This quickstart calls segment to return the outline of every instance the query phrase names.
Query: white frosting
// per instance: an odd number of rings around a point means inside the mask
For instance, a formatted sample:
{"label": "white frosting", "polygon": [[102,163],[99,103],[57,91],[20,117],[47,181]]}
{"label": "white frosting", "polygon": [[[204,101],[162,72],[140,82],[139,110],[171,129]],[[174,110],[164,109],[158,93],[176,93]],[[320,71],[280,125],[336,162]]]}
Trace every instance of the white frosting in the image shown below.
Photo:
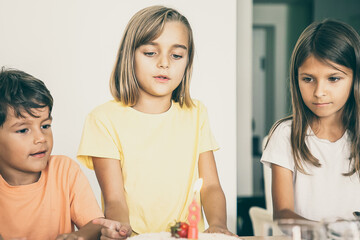
{"label": "white frosting", "polygon": [[[187,238],[175,238],[170,236],[172,235],[168,232],[162,232],[158,233],[149,233],[141,234],[127,239],[130,240],[172,240],[176,239],[180,240],[184,240]],[[199,233],[198,236],[198,240],[239,240],[239,238],[219,233]]]}

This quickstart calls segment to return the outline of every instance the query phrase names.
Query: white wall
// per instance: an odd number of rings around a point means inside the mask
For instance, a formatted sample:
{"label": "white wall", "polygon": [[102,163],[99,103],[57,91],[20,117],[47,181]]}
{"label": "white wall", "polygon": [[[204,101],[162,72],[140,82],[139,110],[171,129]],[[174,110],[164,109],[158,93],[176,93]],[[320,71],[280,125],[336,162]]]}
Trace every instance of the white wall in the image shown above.
{"label": "white wall", "polygon": [[252,146],[252,131],[251,127],[252,111],[252,33],[252,0],[239,0],[237,8],[238,13],[237,18],[237,99],[237,142],[238,158],[237,171],[238,175],[237,180],[238,181],[237,192],[238,196],[251,196],[253,192],[252,187],[253,183],[252,178],[252,154],[251,150]]}
{"label": "white wall", "polygon": [[[53,154],[63,154],[75,158],[85,116],[93,108],[111,98],[108,88],[108,81],[124,27],[135,12],[151,4],[162,4],[176,8],[188,18],[193,28],[196,50],[192,88],[192,96],[203,101],[208,108],[211,126],[215,136],[221,147],[216,156],[220,178],[227,200],[228,222],[230,230],[235,232],[237,191],[236,184],[236,112],[237,108],[236,101],[236,0],[220,1],[194,0],[176,0],[160,1],[136,0],[132,1],[110,0],[105,1],[73,0],[56,1],[52,0],[0,0],[0,65],[21,69],[43,80],[51,91],[55,101],[53,113],[53,128],[55,144]],[[98,198],[100,197],[100,191],[95,177],[92,171],[86,170],[87,175]],[[243,13],[252,12],[249,8],[243,8]]]}

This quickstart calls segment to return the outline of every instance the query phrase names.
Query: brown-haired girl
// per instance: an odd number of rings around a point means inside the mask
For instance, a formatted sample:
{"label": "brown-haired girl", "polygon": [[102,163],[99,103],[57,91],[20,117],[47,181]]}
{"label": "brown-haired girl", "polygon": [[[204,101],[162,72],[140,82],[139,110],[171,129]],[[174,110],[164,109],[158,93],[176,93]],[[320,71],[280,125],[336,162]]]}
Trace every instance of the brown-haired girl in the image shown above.
{"label": "brown-haired girl", "polygon": [[274,218],[304,218],[316,221],[331,217],[353,218],[353,211],[360,211],[360,183],[359,179],[360,143],[360,46],[360,37],[350,25],[334,20],[325,20],[321,22],[316,22],[307,27],[299,38],[296,45],[291,58],[290,79],[293,115],[276,123],[271,131],[269,140],[262,156],[262,163],[271,164],[272,170],[272,190],[274,213]]}
{"label": "brown-haired girl", "polygon": [[[227,230],[225,197],[219,182],[213,151],[219,149],[210,129],[206,109],[202,103],[190,98],[189,88],[194,52],[194,47],[192,31],[188,20],[176,10],[160,6],[152,6],[137,12],[127,25],[119,50],[110,82],[110,88],[114,99],[94,109],[87,117],[77,158],[89,167],[94,169],[102,191],[106,220],[96,222],[104,226],[102,233],[104,237],[119,239],[123,239],[130,235],[132,231],[136,234],[151,232],[169,231],[169,223],[175,221],[187,221],[188,207],[193,198],[192,188],[195,181],[200,177],[204,182],[201,192],[201,200],[209,225],[207,232],[217,232],[232,234]],[[202,218],[199,229],[205,229]]]}

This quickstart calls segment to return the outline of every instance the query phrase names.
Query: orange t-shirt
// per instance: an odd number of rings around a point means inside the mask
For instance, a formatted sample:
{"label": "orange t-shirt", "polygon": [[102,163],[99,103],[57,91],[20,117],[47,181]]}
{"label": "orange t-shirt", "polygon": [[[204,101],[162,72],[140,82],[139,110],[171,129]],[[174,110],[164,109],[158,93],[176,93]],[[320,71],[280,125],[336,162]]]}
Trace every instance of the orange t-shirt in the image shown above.
{"label": "orange t-shirt", "polygon": [[93,219],[104,216],[97,202],[87,179],[77,164],[72,160],[65,156],[51,156],[47,167],[43,170],[39,179],[36,183],[27,185],[13,186],[9,185],[0,175],[0,233],[4,239],[20,237],[25,237],[29,240],[40,240],[55,239],[57,235],[74,231],[74,223],[79,229]]}

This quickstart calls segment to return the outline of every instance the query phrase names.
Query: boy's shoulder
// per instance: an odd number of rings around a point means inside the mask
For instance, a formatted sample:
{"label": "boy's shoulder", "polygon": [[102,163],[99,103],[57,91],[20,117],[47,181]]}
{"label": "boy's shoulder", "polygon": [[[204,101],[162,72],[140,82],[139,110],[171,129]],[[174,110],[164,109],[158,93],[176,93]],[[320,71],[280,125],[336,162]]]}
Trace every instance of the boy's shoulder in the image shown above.
{"label": "boy's shoulder", "polygon": [[76,162],[74,160],[67,156],[63,155],[51,155],[50,158],[49,162],[51,162],[51,163],[60,165],[67,164],[76,164]]}
{"label": "boy's shoulder", "polygon": [[78,163],[69,157],[64,155],[51,155],[48,163],[49,171],[50,172],[58,172],[59,175],[65,174],[70,171],[78,171],[79,167]]}

